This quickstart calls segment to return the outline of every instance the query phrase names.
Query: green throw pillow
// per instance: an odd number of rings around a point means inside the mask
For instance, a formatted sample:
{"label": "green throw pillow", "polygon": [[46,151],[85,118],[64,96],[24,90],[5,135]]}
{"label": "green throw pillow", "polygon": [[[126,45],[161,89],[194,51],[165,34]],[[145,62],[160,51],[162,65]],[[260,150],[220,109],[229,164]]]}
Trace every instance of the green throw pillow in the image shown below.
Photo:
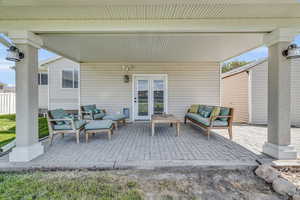
{"label": "green throw pillow", "polygon": [[208,118],[210,116],[210,112],[208,111],[202,111],[202,115],[204,118]]}
{"label": "green throw pillow", "polygon": [[199,110],[199,114],[203,117],[206,118],[210,117],[210,115],[213,109],[213,106],[204,106]]}
{"label": "green throw pillow", "polygon": [[93,112],[94,113],[96,114],[101,113],[101,110],[99,109],[94,109]]}
{"label": "green throw pillow", "polygon": [[[222,107],[220,110],[220,114],[218,115],[223,116],[228,116],[230,111],[230,109],[228,108]],[[229,119],[226,117],[222,118],[220,118],[218,119],[222,121],[226,121]]]}
{"label": "green throw pillow", "polygon": [[198,112],[200,115],[201,111],[204,111],[206,106],[204,105],[199,105]]}

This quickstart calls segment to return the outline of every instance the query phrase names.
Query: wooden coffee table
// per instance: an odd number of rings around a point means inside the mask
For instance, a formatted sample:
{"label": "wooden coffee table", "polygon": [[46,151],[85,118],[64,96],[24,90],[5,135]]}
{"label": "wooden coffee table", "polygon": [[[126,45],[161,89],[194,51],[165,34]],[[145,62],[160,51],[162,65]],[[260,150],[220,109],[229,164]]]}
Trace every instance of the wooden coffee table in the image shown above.
{"label": "wooden coffee table", "polygon": [[170,114],[167,114],[163,115],[152,115],[151,118],[151,124],[152,136],[154,136],[155,130],[155,124],[162,123],[166,123],[171,125],[169,126],[173,126],[173,124],[176,124],[176,128],[177,136],[179,136],[180,132],[180,122],[177,118],[176,119],[174,115]]}

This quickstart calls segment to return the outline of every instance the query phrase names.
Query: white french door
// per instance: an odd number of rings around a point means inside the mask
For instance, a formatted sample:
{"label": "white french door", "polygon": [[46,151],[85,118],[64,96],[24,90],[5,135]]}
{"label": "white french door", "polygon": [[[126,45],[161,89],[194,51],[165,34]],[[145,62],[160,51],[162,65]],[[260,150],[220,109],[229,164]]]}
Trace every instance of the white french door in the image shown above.
{"label": "white french door", "polygon": [[160,114],[167,113],[167,75],[133,75],[133,82],[134,86],[133,87],[134,91],[133,92],[133,96],[134,120],[149,120],[152,114]]}

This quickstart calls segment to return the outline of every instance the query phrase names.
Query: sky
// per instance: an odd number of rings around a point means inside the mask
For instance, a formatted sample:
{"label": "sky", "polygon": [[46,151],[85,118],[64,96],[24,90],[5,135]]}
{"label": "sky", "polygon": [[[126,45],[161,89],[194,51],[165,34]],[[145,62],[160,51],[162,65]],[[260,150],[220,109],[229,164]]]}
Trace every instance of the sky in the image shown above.
{"label": "sky", "polygon": [[[0,81],[9,85],[15,85],[15,75],[14,70],[10,69],[10,66],[13,66],[14,64],[15,63],[11,62],[5,60],[6,54],[6,47],[0,43]],[[253,61],[261,58],[265,58],[268,56],[268,52],[267,47],[263,46],[245,53],[241,55],[228,60],[225,62],[236,61]],[[38,57],[39,61],[43,60],[48,59],[57,55],[51,52],[47,51],[43,49],[40,49],[39,52]],[[300,35],[298,35],[295,39],[293,43],[295,43],[300,46]]]}
{"label": "sky", "polygon": [[[14,70],[10,69],[10,66],[14,66],[14,62],[7,61],[5,58],[6,56],[6,51],[7,47],[0,43],[0,82],[5,83],[9,85],[15,85],[15,74]],[[39,61],[51,58],[57,56],[57,55],[51,52],[47,51],[43,49],[40,49],[38,53],[38,57]]]}

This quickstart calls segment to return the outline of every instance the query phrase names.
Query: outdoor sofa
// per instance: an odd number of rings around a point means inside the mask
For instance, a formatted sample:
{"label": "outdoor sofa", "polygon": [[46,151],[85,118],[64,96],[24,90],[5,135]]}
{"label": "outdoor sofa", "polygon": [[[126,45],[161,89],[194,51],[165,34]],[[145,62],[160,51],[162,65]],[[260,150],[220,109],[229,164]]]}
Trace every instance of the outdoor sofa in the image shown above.
{"label": "outdoor sofa", "polygon": [[233,112],[233,108],[216,106],[203,105],[195,104],[190,107],[187,112],[184,119],[184,123],[186,124],[187,120],[188,120],[206,130],[206,133],[208,137],[209,140],[210,137],[210,130],[213,129],[227,129],[229,134],[230,139],[232,140],[232,130]]}

